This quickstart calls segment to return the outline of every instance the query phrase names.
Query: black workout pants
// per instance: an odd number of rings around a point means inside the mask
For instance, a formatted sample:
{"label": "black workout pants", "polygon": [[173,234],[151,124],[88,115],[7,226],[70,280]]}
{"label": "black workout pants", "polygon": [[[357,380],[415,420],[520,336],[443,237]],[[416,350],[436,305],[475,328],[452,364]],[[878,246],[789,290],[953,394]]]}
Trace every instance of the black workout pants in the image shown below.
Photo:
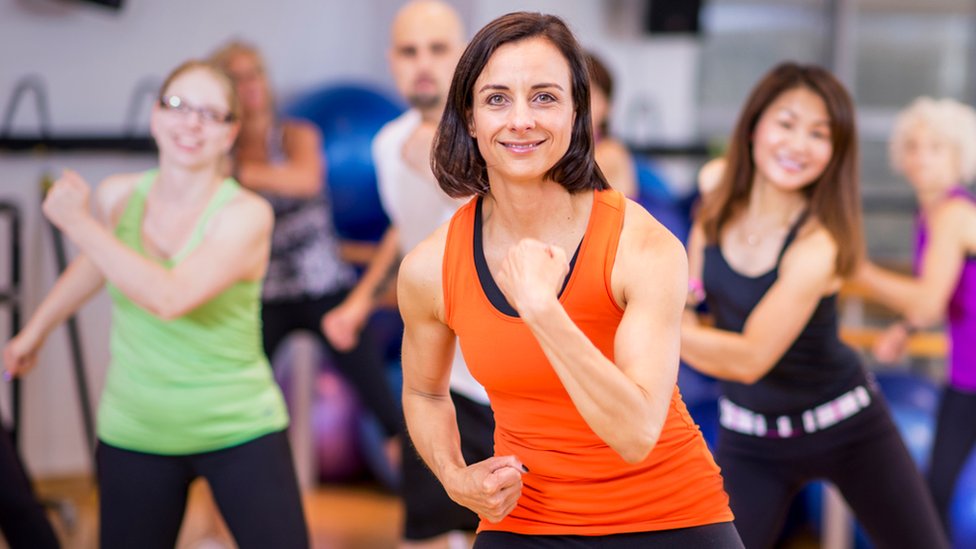
{"label": "black workout pants", "polygon": [[102,548],[172,549],[175,545],[185,510],[189,486],[196,477],[203,477],[208,481],[217,505],[237,544],[241,549],[260,548],[305,549],[310,545],[288,440],[283,430],[234,447],[193,455],[169,456],[143,453],[117,448],[99,441],[96,453],[97,475],[99,484],[100,536]]}
{"label": "black workout pants", "polygon": [[311,331],[327,347],[339,372],[348,380],[356,391],[365,407],[376,416],[388,438],[404,430],[401,409],[388,381],[382,355],[366,330],[362,332],[357,346],[348,352],[338,352],[321,332],[321,319],[325,313],[342,303],[348,292],[342,291],[321,297],[297,301],[262,303],[262,312],[264,349],[269,359],[273,359],[275,351],[286,337],[298,330]]}
{"label": "black workout pants", "polygon": [[42,507],[35,497],[31,486],[22,464],[14,449],[6,430],[0,427],[0,530],[12,549],[46,549],[59,547],[59,543]]}
{"label": "black workout pants", "polygon": [[720,429],[717,460],[721,467],[737,528],[747,549],[762,549],[772,547],[781,531],[791,498],[808,482],[820,479],[832,482],[840,491],[878,549],[897,548],[948,548],[946,536],[939,522],[932,499],[891,418],[886,405],[877,396],[868,408],[829,429],[791,439],[766,439]]}
{"label": "black workout pants", "polygon": [[618,534],[599,536],[547,535],[527,535],[505,532],[485,531],[478,534],[473,549],[667,549],[684,548],[707,549],[740,549],[744,547],[732,523],[727,522],[694,527],[650,532]]}

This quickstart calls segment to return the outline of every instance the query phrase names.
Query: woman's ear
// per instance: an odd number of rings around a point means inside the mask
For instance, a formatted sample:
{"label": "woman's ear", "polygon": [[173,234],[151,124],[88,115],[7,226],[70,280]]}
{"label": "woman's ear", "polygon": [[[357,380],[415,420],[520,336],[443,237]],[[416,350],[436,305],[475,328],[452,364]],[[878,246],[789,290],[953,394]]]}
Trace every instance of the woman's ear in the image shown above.
{"label": "woman's ear", "polygon": [[237,138],[240,131],[241,125],[240,121],[235,121],[228,130],[227,141],[225,145],[226,147],[226,151],[229,152],[232,150]]}
{"label": "woman's ear", "polygon": [[473,117],[471,110],[469,109],[465,114],[466,121],[466,125],[468,130],[469,136],[476,139],[476,129],[474,124]]}

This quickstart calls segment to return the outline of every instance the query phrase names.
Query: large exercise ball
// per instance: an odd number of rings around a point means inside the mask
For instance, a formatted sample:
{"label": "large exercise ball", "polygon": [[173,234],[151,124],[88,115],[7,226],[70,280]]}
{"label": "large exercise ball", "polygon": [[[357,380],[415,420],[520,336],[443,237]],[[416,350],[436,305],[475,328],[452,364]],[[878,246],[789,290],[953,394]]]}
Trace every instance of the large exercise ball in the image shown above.
{"label": "large exercise ball", "polygon": [[876,380],[888,403],[894,421],[910,454],[921,471],[926,471],[934,437],[936,413],[940,396],[939,390],[934,382],[920,375],[905,371],[890,370],[876,372]]}
{"label": "large exercise ball", "polygon": [[331,199],[336,229],[342,237],[354,240],[377,240],[389,224],[382,208],[376,186],[376,178],[371,153],[372,139],[383,125],[403,112],[404,107],[394,99],[395,95],[366,84],[356,83],[341,83],[327,86],[307,93],[290,104],[285,110],[287,115],[309,120],[319,127],[323,135],[323,147],[327,164],[327,175],[325,183]]}
{"label": "large exercise ball", "polygon": [[360,449],[358,432],[361,412],[358,400],[353,390],[332,367],[323,367],[316,380],[311,422],[314,436],[314,446],[320,480],[326,482],[340,482],[352,480],[362,475],[367,470]]}
{"label": "large exercise ball", "polygon": [[935,382],[923,376],[904,370],[892,370],[878,370],[874,374],[879,386],[889,403],[893,405],[905,406],[934,415],[937,411],[940,398],[940,391]]}
{"label": "large exercise ball", "polygon": [[976,452],[972,452],[957,479],[953,497],[950,503],[949,512],[950,533],[953,546],[958,549],[976,547]]}

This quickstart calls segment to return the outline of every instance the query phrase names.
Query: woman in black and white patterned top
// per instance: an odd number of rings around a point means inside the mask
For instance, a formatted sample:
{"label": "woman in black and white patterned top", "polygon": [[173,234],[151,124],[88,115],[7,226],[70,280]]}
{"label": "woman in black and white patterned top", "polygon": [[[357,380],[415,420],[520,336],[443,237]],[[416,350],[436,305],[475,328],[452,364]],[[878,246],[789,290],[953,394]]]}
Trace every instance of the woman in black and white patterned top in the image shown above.
{"label": "woman in black and white patterned top", "polygon": [[332,221],[332,212],[324,191],[324,160],[319,129],[310,123],[297,120],[278,120],[261,56],[255,48],[235,41],[220,49],[211,58],[234,79],[243,109],[240,132],[234,151],[234,175],[242,185],[260,193],[272,204],[275,220],[269,268],[264,284],[262,311],[265,350],[271,358],[282,341],[296,330],[307,330],[319,335],[331,352],[340,371],[355,387],[364,404],[378,417],[393,449],[393,439],[402,429],[402,414],[386,380],[382,358],[377,347],[369,342],[367,333],[351,348],[338,348],[322,335],[320,327],[324,314],[341,303],[356,281],[355,271],[339,257],[338,239]]}

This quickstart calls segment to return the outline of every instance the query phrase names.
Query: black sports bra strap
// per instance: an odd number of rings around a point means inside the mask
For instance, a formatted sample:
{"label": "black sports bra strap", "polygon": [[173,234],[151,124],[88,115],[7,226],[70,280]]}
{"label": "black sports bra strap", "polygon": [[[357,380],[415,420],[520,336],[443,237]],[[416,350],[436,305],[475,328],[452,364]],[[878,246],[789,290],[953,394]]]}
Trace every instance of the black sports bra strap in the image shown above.
{"label": "black sports bra strap", "polygon": [[[504,296],[490,272],[484,252],[482,229],[482,208],[484,196],[478,196],[475,208],[473,239],[473,252],[476,270],[482,288],[490,303],[499,311],[508,316],[518,318],[519,314]],[[582,239],[569,262],[569,269],[558,295],[562,296],[575,268],[582,244]]]}
{"label": "black sports bra strap", "polygon": [[800,228],[807,219],[809,215],[809,208],[803,210],[803,211],[792,225],[789,230],[777,258],[776,265],[779,265],[789,245],[795,240]]}

